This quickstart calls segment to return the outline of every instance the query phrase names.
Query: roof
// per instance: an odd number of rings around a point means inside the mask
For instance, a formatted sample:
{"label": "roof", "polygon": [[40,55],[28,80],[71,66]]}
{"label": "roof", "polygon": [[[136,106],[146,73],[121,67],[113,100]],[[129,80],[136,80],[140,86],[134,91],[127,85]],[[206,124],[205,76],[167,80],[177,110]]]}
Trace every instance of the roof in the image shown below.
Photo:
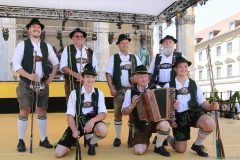
{"label": "roof", "polygon": [[240,28],[240,17],[240,12],[236,14],[234,14],[234,15],[223,20],[203,30],[195,34],[194,37],[195,39],[198,38],[200,39],[199,43],[197,43],[197,45],[209,40],[209,33],[212,31],[216,33],[217,34],[212,37],[215,38],[226,33],[230,32],[230,22],[235,21],[239,21],[238,23],[239,23],[234,29],[235,30],[239,28]]}

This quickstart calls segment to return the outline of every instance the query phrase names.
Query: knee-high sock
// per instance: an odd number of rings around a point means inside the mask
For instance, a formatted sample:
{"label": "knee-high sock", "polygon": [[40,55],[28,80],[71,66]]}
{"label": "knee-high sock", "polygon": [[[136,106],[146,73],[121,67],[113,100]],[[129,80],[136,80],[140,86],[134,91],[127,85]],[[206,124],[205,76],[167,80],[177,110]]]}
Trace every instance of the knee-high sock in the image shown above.
{"label": "knee-high sock", "polygon": [[85,136],[87,140],[91,138],[92,136],[92,134],[85,134]]}
{"label": "knee-high sock", "polygon": [[28,117],[21,117],[19,114],[18,121],[18,131],[19,139],[25,140],[23,139],[25,139],[25,135],[28,124]]}
{"label": "knee-high sock", "polygon": [[121,132],[122,124],[122,120],[118,121],[114,120],[115,129],[116,133],[116,138],[121,139]]}
{"label": "knee-high sock", "polygon": [[166,132],[164,131],[158,130],[156,134],[157,138],[156,143],[156,148],[160,147],[161,146],[162,146],[164,140],[166,139],[170,132],[170,130]]}
{"label": "knee-high sock", "polygon": [[196,145],[202,145],[202,143],[207,137],[207,136],[211,134],[213,132],[206,132],[200,129],[199,128],[198,135],[198,136],[195,142],[193,143]]}
{"label": "knee-high sock", "polygon": [[40,137],[41,141],[44,141],[46,137],[47,122],[47,117],[45,116],[38,116],[38,121],[37,119],[39,129],[40,131]]}
{"label": "knee-high sock", "polygon": [[93,133],[93,135],[91,139],[90,140],[90,144],[92,144],[92,145],[97,143],[97,141],[102,139],[106,137],[101,137],[97,135],[95,134],[97,133]]}
{"label": "knee-high sock", "polygon": [[132,127],[132,137],[134,137],[134,127],[135,129],[134,123],[131,123],[131,126],[129,120],[128,122],[129,129],[130,131],[130,127]]}

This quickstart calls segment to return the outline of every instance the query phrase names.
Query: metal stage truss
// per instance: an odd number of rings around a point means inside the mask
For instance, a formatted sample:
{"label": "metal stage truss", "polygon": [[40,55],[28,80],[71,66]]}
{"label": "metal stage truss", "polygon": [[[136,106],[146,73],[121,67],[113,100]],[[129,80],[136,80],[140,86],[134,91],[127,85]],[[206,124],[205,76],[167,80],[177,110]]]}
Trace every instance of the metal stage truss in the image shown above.
{"label": "metal stage truss", "polygon": [[104,22],[115,23],[120,22],[130,24],[135,24],[133,23],[141,24],[145,24],[149,25],[159,23],[163,23],[164,21],[168,21],[172,18],[177,14],[185,10],[191,6],[196,5],[200,0],[178,0],[171,5],[158,15],[135,14],[131,13],[122,13],[106,12],[92,11],[70,10],[59,9],[41,8],[16,7],[12,6],[4,6],[0,5],[0,17],[13,18],[35,18],[63,20],[67,18],[69,20],[85,21]]}

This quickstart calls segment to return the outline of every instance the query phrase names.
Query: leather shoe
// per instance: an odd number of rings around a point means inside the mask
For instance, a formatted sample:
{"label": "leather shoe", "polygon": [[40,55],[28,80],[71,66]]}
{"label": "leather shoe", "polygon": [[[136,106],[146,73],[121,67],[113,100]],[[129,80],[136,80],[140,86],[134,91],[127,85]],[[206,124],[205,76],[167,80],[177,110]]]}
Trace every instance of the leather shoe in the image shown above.
{"label": "leather shoe", "polygon": [[39,146],[47,148],[53,148],[53,145],[49,143],[49,142],[47,138],[47,136],[44,141],[40,142],[42,141],[40,139]]}
{"label": "leather shoe", "polygon": [[209,157],[208,153],[204,152],[203,150],[203,146],[201,145],[197,145],[193,144],[191,148],[194,152],[195,150],[199,156],[204,157]]}
{"label": "leather shoe", "polygon": [[95,149],[95,145],[89,144],[88,147],[89,145],[88,154],[89,155],[95,155],[96,154]]}
{"label": "leather shoe", "polygon": [[113,144],[114,147],[119,147],[121,144],[121,140],[117,138],[115,138]]}
{"label": "leather shoe", "polygon": [[164,156],[169,157],[170,157],[170,153],[166,150],[164,146],[163,145],[157,148],[156,147],[155,145],[154,152],[157,153],[158,153]]}
{"label": "leather shoe", "polygon": [[19,139],[19,144],[18,142],[17,148],[18,152],[25,152],[26,150],[25,144],[23,140],[21,139]]}
{"label": "leather shoe", "polygon": [[[168,146],[168,143],[166,139],[163,141],[163,145],[165,146]],[[156,144],[157,136],[155,136],[153,141],[152,144]]]}

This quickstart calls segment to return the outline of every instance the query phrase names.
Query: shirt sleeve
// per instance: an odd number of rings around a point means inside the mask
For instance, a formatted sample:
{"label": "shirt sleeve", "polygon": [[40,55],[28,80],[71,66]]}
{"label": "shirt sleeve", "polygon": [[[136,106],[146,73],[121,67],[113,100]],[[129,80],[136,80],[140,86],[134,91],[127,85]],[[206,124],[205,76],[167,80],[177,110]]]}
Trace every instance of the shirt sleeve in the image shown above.
{"label": "shirt sleeve", "polygon": [[102,91],[98,89],[99,94],[98,105],[98,113],[106,113],[107,115],[107,109],[106,108],[104,95]]}
{"label": "shirt sleeve", "polygon": [[54,67],[56,65],[59,64],[59,61],[51,45],[47,43],[48,51],[49,55],[48,53],[48,58],[51,62]]}
{"label": "shirt sleeve", "polygon": [[67,51],[67,47],[69,46],[66,46],[63,51],[61,56],[60,63],[60,69],[61,71],[63,67],[68,66],[68,62]]}
{"label": "shirt sleeve", "polygon": [[137,66],[142,65],[142,63],[140,59],[137,55],[135,55],[137,62]]}
{"label": "shirt sleeve", "polygon": [[124,101],[122,105],[122,107],[121,111],[125,108],[129,107],[131,104],[131,90],[128,89],[125,94]]}
{"label": "shirt sleeve", "polygon": [[201,89],[200,85],[196,82],[197,88],[197,96],[196,94],[197,97],[196,98],[199,106],[200,105],[205,101],[206,101],[206,100]]}
{"label": "shirt sleeve", "polygon": [[112,55],[109,59],[106,71],[106,73],[108,73],[112,75],[113,75],[113,71],[114,61],[114,57],[113,59],[114,55]]}
{"label": "shirt sleeve", "polygon": [[167,83],[162,87],[165,88],[169,88],[169,83]]}
{"label": "shirt sleeve", "polygon": [[16,71],[22,68],[22,65],[21,65],[24,53],[24,41],[21,41],[23,42],[18,43],[15,49],[13,59],[13,70]]}
{"label": "shirt sleeve", "polygon": [[93,53],[92,59],[92,63],[93,67],[95,67],[96,72],[98,72],[98,64],[95,54]]}
{"label": "shirt sleeve", "polygon": [[155,63],[155,61],[156,57],[154,57],[151,62],[150,65],[149,70],[148,68],[148,73],[153,74],[154,70],[155,65],[154,67]]}
{"label": "shirt sleeve", "polygon": [[76,109],[76,93],[74,89],[70,94],[67,105],[67,110],[66,114],[70,114],[71,115],[74,117],[75,117]]}

